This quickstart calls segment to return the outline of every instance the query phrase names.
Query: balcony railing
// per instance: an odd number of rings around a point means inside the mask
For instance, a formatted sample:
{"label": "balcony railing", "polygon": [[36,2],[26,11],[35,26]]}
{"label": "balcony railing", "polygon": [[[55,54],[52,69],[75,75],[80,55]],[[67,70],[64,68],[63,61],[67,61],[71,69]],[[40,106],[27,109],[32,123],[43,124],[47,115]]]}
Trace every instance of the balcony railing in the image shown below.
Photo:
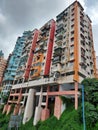
{"label": "balcony railing", "polygon": [[56,56],[53,60],[54,65],[56,63],[62,62],[61,61],[61,57],[59,55],[57,58]]}
{"label": "balcony railing", "polygon": [[62,48],[60,46],[54,50],[54,57],[57,56],[61,56],[62,54]]}

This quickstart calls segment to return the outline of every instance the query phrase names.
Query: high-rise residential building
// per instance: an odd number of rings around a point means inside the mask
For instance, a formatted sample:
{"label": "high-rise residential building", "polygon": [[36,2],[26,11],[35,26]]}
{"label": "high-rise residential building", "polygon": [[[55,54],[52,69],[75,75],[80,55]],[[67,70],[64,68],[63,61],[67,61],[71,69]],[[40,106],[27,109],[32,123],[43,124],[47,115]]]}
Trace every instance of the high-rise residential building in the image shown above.
{"label": "high-rise residential building", "polygon": [[18,39],[17,40],[13,51],[12,54],[11,53],[8,59],[8,62],[7,67],[4,74],[3,83],[3,88],[2,93],[6,95],[10,90],[13,84],[14,79],[16,74],[17,68],[18,68],[20,59],[24,45],[27,39],[28,36],[29,38],[30,31],[26,31],[24,32],[22,37],[18,37]]}
{"label": "high-rise residential building", "polygon": [[1,89],[2,83],[4,72],[6,67],[7,61],[4,57],[4,54],[1,49],[0,54],[0,91]]}
{"label": "high-rise residential building", "polygon": [[66,82],[71,82],[76,81],[80,83],[86,77],[94,77],[96,73],[95,58],[93,41],[92,32],[91,21],[89,17],[83,11],[83,7],[77,2],[75,2],[75,3],[71,5],[57,16],[56,19],[57,22],[56,35],[54,50],[53,60],[52,65],[52,71],[56,72],[58,71],[60,73],[61,77],[60,77],[62,81],[61,82],[66,79],[68,81]]}
{"label": "high-rise residential building", "polygon": [[[21,81],[17,82],[15,81],[10,93],[8,101],[4,108],[3,112],[9,113],[11,109],[11,104],[15,104],[14,113],[16,115],[20,113],[24,110],[23,123],[27,122],[34,114],[34,126],[40,119],[43,120],[47,119],[52,112],[51,109],[51,105],[54,106],[54,114],[58,119],[65,108],[59,96],[64,96],[70,98],[72,98],[75,103],[75,109],[78,109],[78,98],[80,93],[78,89],[81,89],[81,82],[84,78],[88,77],[92,78],[97,76],[96,73],[96,60],[93,41],[91,20],[90,20],[89,16],[84,13],[84,9],[77,0],[68,7],[56,17],[56,22],[52,19],[39,29],[39,34],[37,40],[31,44],[27,41],[28,56],[26,56],[27,53],[25,45],[23,55],[21,58],[25,55],[26,57],[25,63],[20,62],[20,66],[23,65],[24,70],[22,74],[21,79],[27,74],[28,81],[26,83],[25,80],[21,84]],[[21,73],[22,67],[18,70],[16,77],[19,77],[18,72]],[[31,39],[30,42],[34,40],[34,35]],[[31,48],[34,44],[34,49]],[[31,49],[33,54],[31,56]],[[32,57],[30,62],[30,56]],[[30,64],[32,60],[32,65]],[[29,44],[30,48],[28,49]],[[36,41],[36,47],[35,45]]]}

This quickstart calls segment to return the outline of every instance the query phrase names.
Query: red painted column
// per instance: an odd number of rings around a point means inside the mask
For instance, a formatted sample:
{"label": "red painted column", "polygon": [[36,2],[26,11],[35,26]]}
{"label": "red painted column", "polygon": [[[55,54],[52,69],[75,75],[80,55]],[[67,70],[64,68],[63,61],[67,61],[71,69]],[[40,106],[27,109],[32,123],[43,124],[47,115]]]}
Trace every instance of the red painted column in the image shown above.
{"label": "red painted column", "polygon": [[47,119],[48,117],[49,119],[50,113],[50,112],[48,108],[44,108],[42,111],[41,116],[41,120],[43,121]]}
{"label": "red painted column", "polygon": [[62,102],[59,96],[56,96],[55,99],[55,103],[54,112],[54,116],[55,116],[59,119],[61,115],[61,108]]}
{"label": "red painted column", "polygon": [[34,31],[34,36],[32,41],[32,45],[30,50],[29,57],[27,63],[26,70],[24,76],[25,79],[28,79],[29,77],[30,70],[33,58],[35,49],[36,48],[36,44],[39,32],[37,29]]}
{"label": "red painted column", "polygon": [[48,44],[48,48],[47,52],[46,61],[45,67],[44,76],[48,76],[49,75],[51,62],[52,54],[54,41],[55,31],[55,27],[56,25],[54,20],[52,20],[51,23],[50,32]]}
{"label": "red painted column", "polygon": [[13,113],[14,115],[18,115],[20,106],[20,104],[16,104],[14,108],[14,112]]}

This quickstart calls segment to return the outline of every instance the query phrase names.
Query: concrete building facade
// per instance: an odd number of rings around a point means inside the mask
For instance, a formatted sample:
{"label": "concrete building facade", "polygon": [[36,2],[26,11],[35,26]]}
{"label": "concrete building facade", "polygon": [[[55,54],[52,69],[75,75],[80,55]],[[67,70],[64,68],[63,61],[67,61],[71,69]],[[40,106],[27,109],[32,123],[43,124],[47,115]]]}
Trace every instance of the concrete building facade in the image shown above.
{"label": "concrete building facade", "polygon": [[16,73],[17,69],[19,65],[20,57],[22,53],[23,48],[27,38],[29,37],[30,31],[26,31],[24,32],[22,37],[18,37],[18,39],[17,40],[13,51],[12,54],[9,55],[7,67],[4,74],[3,83],[3,88],[2,92],[5,96],[9,91],[10,93],[11,86],[12,88],[13,83]]}
{"label": "concrete building facade", "polygon": [[95,55],[93,41],[92,32],[91,21],[89,17],[83,12],[83,9],[81,5],[77,2],[76,2],[70,6],[61,13],[58,15],[56,20],[57,22],[56,37],[55,42],[53,59],[52,66],[52,72],[55,71],[53,72],[59,71],[60,75],[65,79],[69,82],[76,81],[80,83],[85,77],[94,77],[96,74],[96,68]]}
{"label": "concrete building facade", "polygon": [[[0,88],[1,88],[2,84],[2,79],[3,81],[4,72],[7,64],[7,60],[4,58],[4,54],[1,50],[0,52]],[[0,89],[0,90],[1,90],[1,89]]]}
{"label": "concrete building facade", "polygon": [[[24,112],[23,123],[27,122],[33,114],[34,118],[34,126],[40,119],[44,120],[48,118],[50,114],[53,114],[51,108],[51,104],[54,108],[54,114],[58,119],[63,111],[67,107],[63,105],[62,100],[58,96],[63,96],[73,98],[75,105],[75,109],[78,109],[78,98],[80,93],[79,90],[81,87],[80,83],[83,79],[87,77],[92,77],[90,78],[96,77],[96,62],[92,32],[92,27],[90,18],[84,13],[84,9],[78,1],[76,1],[73,3],[56,17],[56,21],[52,19],[39,29],[36,36],[32,35],[31,41],[33,41],[31,45],[27,42],[28,47],[30,45],[28,52],[28,56],[26,56],[27,60],[23,65],[25,68],[22,74],[21,78],[27,79],[22,82],[15,82],[11,90],[9,98],[7,103],[4,108],[3,112],[9,113],[11,109],[11,105],[13,104],[15,105],[13,114],[17,115],[22,112]],[[27,51],[26,52],[24,48],[24,52],[22,56],[26,55]],[[33,54],[31,56],[31,49]],[[16,77],[19,75],[17,73]],[[35,31],[32,33],[35,34]],[[30,60],[30,56],[32,57]]]}
{"label": "concrete building facade", "polygon": [[35,46],[36,48],[36,43],[38,35],[38,30],[36,29],[33,31],[28,32],[30,33],[29,36],[26,41],[21,55],[19,65],[16,73],[15,80],[15,84],[17,84],[28,80],[31,66],[33,57],[34,56]]}

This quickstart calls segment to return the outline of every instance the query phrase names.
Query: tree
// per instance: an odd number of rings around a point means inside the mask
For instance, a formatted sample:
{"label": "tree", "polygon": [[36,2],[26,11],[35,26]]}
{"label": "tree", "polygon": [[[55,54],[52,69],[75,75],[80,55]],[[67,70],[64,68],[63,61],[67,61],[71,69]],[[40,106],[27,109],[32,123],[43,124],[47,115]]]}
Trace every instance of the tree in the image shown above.
{"label": "tree", "polygon": [[91,103],[97,107],[98,101],[98,79],[94,78],[91,79],[89,78],[85,79],[82,81],[82,83],[84,86],[85,100],[86,101]]}
{"label": "tree", "polygon": [[[98,121],[98,79],[92,78],[93,79],[88,78],[86,80],[85,78],[82,82],[82,83],[84,86],[84,90],[85,104],[85,111],[86,125],[89,130],[94,126],[95,126]],[[82,106],[79,111],[80,117],[82,120],[82,113],[81,115],[82,111]]]}
{"label": "tree", "polygon": [[9,92],[5,95],[1,93],[1,97],[3,101],[4,105],[5,104],[7,103],[10,92]]}

